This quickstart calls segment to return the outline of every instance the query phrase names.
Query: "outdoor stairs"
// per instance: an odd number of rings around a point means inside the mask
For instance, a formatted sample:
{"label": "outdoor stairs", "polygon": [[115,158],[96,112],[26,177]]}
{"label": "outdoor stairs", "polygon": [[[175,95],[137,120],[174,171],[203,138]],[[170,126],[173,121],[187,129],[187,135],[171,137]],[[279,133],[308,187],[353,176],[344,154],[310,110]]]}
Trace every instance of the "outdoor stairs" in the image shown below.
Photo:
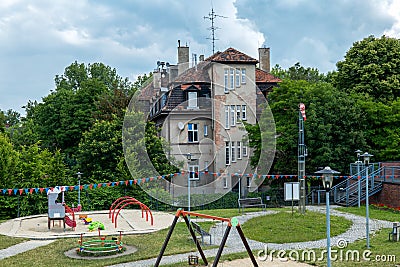
{"label": "outdoor stairs", "polygon": [[[333,203],[337,205],[344,206],[354,206],[358,205],[358,191],[360,186],[360,202],[365,201],[366,197],[366,176],[358,176],[356,175],[351,177],[332,187],[331,191],[331,195],[333,198]],[[368,191],[369,197],[373,196],[382,190],[383,184],[381,180],[373,178],[377,175],[375,174],[382,170],[377,170],[369,175]]]}

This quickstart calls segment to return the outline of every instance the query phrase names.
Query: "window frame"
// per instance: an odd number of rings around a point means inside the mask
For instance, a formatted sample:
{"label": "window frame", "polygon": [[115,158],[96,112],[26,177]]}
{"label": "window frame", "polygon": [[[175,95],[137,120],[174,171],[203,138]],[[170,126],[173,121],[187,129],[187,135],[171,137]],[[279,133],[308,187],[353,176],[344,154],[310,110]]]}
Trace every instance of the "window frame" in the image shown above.
{"label": "window frame", "polygon": [[188,168],[189,172],[189,177],[190,181],[196,181],[200,179],[199,174],[199,165],[193,164],[189,164]]}
{"label": "window frame", "polygon": [[[189,109],[194,109],[198,108],[198,92],[194,91],[188,91],[187,94],[188,98],[187,107]],[[196,103],[194,103],[195,105],[194,106],[190,104],[193,104],[194,101]],[[194,98],[192,97],[191,99],[191,96],[195,96]]]}
{"label": "window frame", "polygon": [[238,160],[242,159],[242,143],[241,141],[237,141],[237,158]]}
{"label": "window frame", "polygon": [[242,68],[241,71],[241,84],[244,84],[242,85],[246,84],[246,68]]}
{"label": "window frame", "polygon": [[225,129],[230,129],[230,107],[229,105],[225,105]]}
{"label": "window frame", "polygon": [[246,121],[247,119],[247,107],[246,105],[242,105],[242,111],[241,109],[242,116],[242,120]]}
{"label": "window frame", "polygon": [[224,93],[229,93],[229,70],[230,69],[226,68],[224,70]]}
{"label": "window frame", "polygon": [[236,148],[235,143],[236,143],[235,141],[231,141],[231,145],[230,143],[231,149],[231,162],[237,162],[236,157]]}
{"label": "window frame", "polygon": [[230,105],[230,126],[234,127],[235,125],[236,127],[236,105]]}
{"label": "window frame", "polygon": [[[188,143],[198,143],[199,141],[198,128],[198,124],[196,123],[188,123],[188,128],[187,132],[188,136]],[[190,129],[190,126],[192,126],[192,129]],[[193,140],[190,140],[191,139]],[[195,140],[196,139],[198,140]]]}
{"label": "window frame", "polygon": [[230,143],[229,141],[225,141],[225,165],[227,166],[231,165],[231,159],[230,155],[231,151],[230,147]]}

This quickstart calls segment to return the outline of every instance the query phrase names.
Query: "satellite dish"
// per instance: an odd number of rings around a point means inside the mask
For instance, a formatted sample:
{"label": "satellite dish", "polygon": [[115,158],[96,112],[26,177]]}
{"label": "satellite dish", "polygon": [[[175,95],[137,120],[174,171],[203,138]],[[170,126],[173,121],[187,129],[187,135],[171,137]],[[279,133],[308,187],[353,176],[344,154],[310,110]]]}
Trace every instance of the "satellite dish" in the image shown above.
{"label": "satellite dish", "polygon": [[182,122],[178,122],[178,128],[181,130],[185,129],[184,128],[184,123]]}

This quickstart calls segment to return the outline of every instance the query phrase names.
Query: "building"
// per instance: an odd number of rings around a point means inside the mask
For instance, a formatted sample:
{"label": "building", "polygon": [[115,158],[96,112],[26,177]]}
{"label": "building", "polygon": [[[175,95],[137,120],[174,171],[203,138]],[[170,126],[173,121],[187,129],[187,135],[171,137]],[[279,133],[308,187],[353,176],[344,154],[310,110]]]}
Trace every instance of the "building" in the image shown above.
{"label": "building", "polygon": [[[170,148],[167,156],[184,163],[183,169],[189,171],[190,182],[194,192],[221,193],[233,190],[245,195],[256,186],[250,182],[252,178],[242,174],[253,173],[250,164],[250,158],[252,152],[247,143],[247,132],[244,127],[244,122],[254,125],[261,113],[260,104],[265,103],[265,97],[281,80],[270,74],[270,48],[259,48],[259,60],[255,59],[233,48],[229,48],[222,52],[218,52],[205,59],[201,54],[197,63],[197,56],[193,55],[192,62],[189,62],[189,47],[180,45],[178,40],[178,65],[173,65],[163,62],[158,62],[158,67],[153,74],[153,81],[143,88],[139,100],[149,112],[149,120],[154,121],[160,130],[160,135],[168,141]],[[172,183],[178,185],[174,190],[179,194],[180,187],[183,195],[189,182],[184,176],[180,176]],[[190,152],[192,160],[188,161],[187,156]]]}

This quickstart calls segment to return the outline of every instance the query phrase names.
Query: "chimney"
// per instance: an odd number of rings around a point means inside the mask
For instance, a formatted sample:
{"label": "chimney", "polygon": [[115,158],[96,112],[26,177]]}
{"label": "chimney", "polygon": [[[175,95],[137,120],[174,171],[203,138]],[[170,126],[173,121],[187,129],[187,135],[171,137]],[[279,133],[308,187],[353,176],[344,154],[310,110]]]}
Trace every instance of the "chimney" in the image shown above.
{"label": "chimney", "polygon": [[258,49],[259,53],[259,67],[260,69],[269,73],[270,71],[270,48],[267,48],[263,47],[265,48],[260,48]]}
{"label": "chimney", "polygon": [[179,75],[189,68],[189,47],[187,46],[181,46],[180,44],[180,40],[178,40],[178,75]]}
{"label": "chimney", "polygon": [[154,71],[153,74],[153,88],[156,89],[160,89],[161,87],[161,73],[159,69],[156,70],[158,71]]}

